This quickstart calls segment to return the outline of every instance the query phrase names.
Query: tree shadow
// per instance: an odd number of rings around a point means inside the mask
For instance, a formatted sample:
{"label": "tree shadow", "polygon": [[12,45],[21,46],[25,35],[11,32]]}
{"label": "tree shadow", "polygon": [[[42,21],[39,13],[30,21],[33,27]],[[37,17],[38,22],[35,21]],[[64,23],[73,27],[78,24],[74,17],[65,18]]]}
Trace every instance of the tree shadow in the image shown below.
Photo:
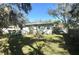
{"label": "tree shadow", "polygon": [[43,54],[45,53],[41,52],[41,48],[44,46],[36,48],[31,45],[29,45],[30,47],[34,49],[34,51],[30,52],[30,55],[45,55]]}
{"label": "tree shadow", "polygon": [[[64,39],[66,43],[65,44],[68,51],[71,55],[79,55],[79,40],[78,35],[74,35],[74,33],[72,36],[68,34],[65,34],[64,37]],[[76,37],[75,38],[75,36],[76,36]]]}
{"label": "tree shadow", "polygon": [[37,48],[33,47],[32,44],[39,41],[43,41],[44,40],[33,39],[28,37],[24,37],[21,42],[24,42],[22,43],[23,47],[25,45],[31,46],[29,47],[33,48],[33,51],[28,54],[33,55],[44,55],[42,51],[41,53],[41,48],[44,46],[41,46],[41,47],[36,44]]}
{"label": "tree shadow", "polygon": [[[17,35],[10,35],[9,37],[9,41],[8,39],[10,53],[12,55],[25,55],[22,50],[23,46],[27,45],[31,47],[32,49],[33,47],[33,51],[28,53],[30,54],[28,55],[43,55],[45,54],[41,51],[42,47],[44,47],[44,45],[42,46],[38,46],[38,44],[36,49],[34,46],[31,45],[36,42],[42,41],[46,43],[48,42],[55,43],[62,43],[62,40],[62,39],[57,40],[53,40],[39,39],[33,39],[29,37],[24,37],[20,34],[15,34]],[[52,50],[53,51],[54,51],[50,46],[46,45],[46,46]],[[64,44],[60,44],[62,45]],[[25,54],[27,55],[29,54]],[[63,48],[63,47],[62,46],[62,48]]]}
{"label": "tree shadow", "polygon": [[36,48],[32,46],[33,43],[37,41],[37,40],[32,39],[32,38],[27,37],[23,37],[20,33],[19,35],[10,35],[8,43],[9,43],[9,49],[11,53],[9,54],[14,55],[24,55],[23,50],[22,52],[22,47],[26,45],[31,46],[29,47],[33,48],[34,51],[28,53],[31,55],[45,55],[39,50],[43,47],[40,47]]}
{"label": "tree shadow", "polygon": [[21,44],[20,40],[21,42],[22,36],[23,35],[18,34],[20,35],[10,35],[8,43],[9,43],[9,50],[11,51],[11,55],[23,55],[23,53],[21,49],[22,48]]}

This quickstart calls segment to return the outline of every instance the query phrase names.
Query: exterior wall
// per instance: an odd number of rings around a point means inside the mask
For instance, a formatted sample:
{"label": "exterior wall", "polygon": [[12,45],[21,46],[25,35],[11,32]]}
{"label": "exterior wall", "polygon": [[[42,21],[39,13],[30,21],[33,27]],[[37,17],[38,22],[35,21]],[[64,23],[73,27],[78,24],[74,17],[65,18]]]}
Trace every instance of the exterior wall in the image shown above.
{"label": "exterior wall", "polygon": [[11,32],[14,31],[19,31],[21,29],[17,26],[18,27],[12,26],[7,27],[9,28],[4,28],[2,29],[3,33],[4,34],[8,34],[10,30]]}
{"label": "exterior wall", "polygon": [[[30,30],[30,27],[24,27],[21,31],[22,34],[27,34],[27,36],[30,32],[31,30],[33,35],[34,33],[34,35],[38,33],[45,34],[52,34],[53,28],[53,26],[32,26]],[[2,31],[3,29],[3,34],[6,34],[10,32],[8,31],[15,31],[13,30],[18,31],[21,29],[18,27],[11,26],[8,28],[3,28]]]}
{"label": "exterior wall", "polygon": [[21,32],[23,33],[21,34],[28,34],[30,32],[29,27],[24,27]]}
{"label": "exterior wall", "polygon": [[[31,28],[32,34],[34,34],[34,35],[38,33],[45,34],[52,34],[52,30],[53,30],[51,26],[48,30],[47,26],[43,27],[43,26],[40,27],[36,26],[32,26],[32,30]],[[22,32],[23,30],[23,34],[24,33],[28,34],[30,31],[29,27],[25,27],[27,28],[23,28]]]}

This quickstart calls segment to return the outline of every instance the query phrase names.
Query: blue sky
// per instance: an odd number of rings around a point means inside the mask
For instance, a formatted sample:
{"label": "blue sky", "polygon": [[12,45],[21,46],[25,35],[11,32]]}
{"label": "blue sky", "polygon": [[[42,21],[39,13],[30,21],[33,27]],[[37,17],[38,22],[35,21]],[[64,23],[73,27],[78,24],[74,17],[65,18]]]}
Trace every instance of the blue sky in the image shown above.
{"label": "blue sky", "polygon": [[28,17],[29,21],[33,22],[34,21],[39,21],[40,19],[43,20],[47,20],[51,19],[54,20],[54,18],[53,17],[48,15],[48,9],[53,8],[51,9],[55,9],[57,6],[57,4],[53,3],[55,4],[51,3],[34,3],[30,4],[32,5],[32,10],[29,12]]}

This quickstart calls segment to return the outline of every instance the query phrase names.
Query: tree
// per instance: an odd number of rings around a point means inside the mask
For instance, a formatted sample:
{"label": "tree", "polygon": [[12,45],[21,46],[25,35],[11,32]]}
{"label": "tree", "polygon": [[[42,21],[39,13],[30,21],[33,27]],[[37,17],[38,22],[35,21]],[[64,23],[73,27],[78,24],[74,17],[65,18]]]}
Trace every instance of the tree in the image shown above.
{"label": "tree", "polygon": [[71,15],[70,19],[71,18],[69,21],[71,27],[74,28],[79,28],[79,4],[78,3],[74,3],[73,5],[72,3],[71,10],[70,9],[69,14]]}
{"label": "tree", "polygon": [[[6,4],[2,3],[4,4],[0,4],[0,25],[1,29],[3,27],[8,27],[10,25],[14,25],[19,24],[17,25],[22,26],[25,21],[23,14],[24,11],[27,15],[28,13],[31,9],[31,4],[27,3],[14,3],[12,4],[13,3],[9,4],[4,3]],[[14,6],[15,6],[15,7],[14,8]],[[17,11],[17,9],[18,9],[18,10]],[[20,20],[19,21],[19,19],[20,19]]]}
{"label": "tree", "polygon": [[57,19],[62,21],[62,23],[66,26],[68,24],[68,20],[70,16],[69,12],[71,9],[72,4],[64,3],[62,4],[57,4],[57,8],[53,10],[51,9],[48,10],[48,14],[51,15]]}
{"label": "tree", "polygon": [[[4,4],[0,4],[0,30],[5,27],[7,28],[8,26],[13,25],[19,25],[19,26],[22,30],[23,25],[24,27],[25,21],[26,19],[26,21],[28,20],[24,17],[24,13],[27,14],[28,14],[31,9],[31,4],[24,3],[20,4],[22,3],[16,4],[18,3],[12,4],[6,4],[2,3]],[[10,38],[3,41],[4,40],[0,41],[5,43],[2,43],[0,48],[1,48],[4,54],[10,54],[16,52],[15,54],[22,54],[21,48],[22,49],[20,45],[23,43],[19,43],[20,41],[23,42],[21,41],[23,38],[23,36],[18,34],[14,35],[12,35],[8,34],[10,35],[6,38]],[[0,33],[1,34],[1,30]],[[0,36],[1,36],[2,35],[0,35]],[[14,46],[15,46],[15,47],[14,48]],[[9,53],[9,51],[10,51],[10,52]]]}
{"label": "tree", "polygon": [[57,26],[62,22],[58,20],[56,21],[54,21],[53,24],[55,24]]}

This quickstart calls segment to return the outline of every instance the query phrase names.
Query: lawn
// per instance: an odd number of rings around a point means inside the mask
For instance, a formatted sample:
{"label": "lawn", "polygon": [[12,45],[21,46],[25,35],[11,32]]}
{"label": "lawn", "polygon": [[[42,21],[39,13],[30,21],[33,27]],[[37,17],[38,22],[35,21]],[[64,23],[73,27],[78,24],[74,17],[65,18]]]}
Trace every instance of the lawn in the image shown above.
{"label": "lawn", "polygon": [[[26,35],[22,37],[18,35],[14,36],[13,35],[11,41],[12,39],[12,41],[8,43],[8,38],[1,38],[0,41],[1,44],[0,49],[2,45],[3,50],[0,51],[3,55],[4,54],[6,53],[3,51],[5,46],[9,48],[11,48],[12,46],[13,51],[17,54],[18,53],[18,55],[21,51],[22,49],[22,53],[26,55],[30,54],[33,55],[68,55],[69,54],[67,50],[68,49],[63,48],[65,47],[65,43],[63,39],[63,36],[62,35],[58,35],[55,34],[51,35],[42,35],[43,39],[42,40],[38,39],[37,39],[35,35]],[[17,52],[18,50],[19,52]]]}
{"label": "lawn", "polygon": [[[68,55],[69,54],[67,50],[64,48],[65,44],[64,39],[63,41],[63,36],[62,35],[58,35],[54,34],[52,35],[43,35],[43,37],[45,40],[46,41],[42,40],[38,40],[34,42],[33,42],[32,46],[36,49],[41,51],[39,52],[41,52],[46,55]],[[30,47],[29,50],[32,51],[34,50],[29,46]],[[27,49],[27,47],[24,48]],[[38,53],[37,52],[37,54],[38,54]]]}

